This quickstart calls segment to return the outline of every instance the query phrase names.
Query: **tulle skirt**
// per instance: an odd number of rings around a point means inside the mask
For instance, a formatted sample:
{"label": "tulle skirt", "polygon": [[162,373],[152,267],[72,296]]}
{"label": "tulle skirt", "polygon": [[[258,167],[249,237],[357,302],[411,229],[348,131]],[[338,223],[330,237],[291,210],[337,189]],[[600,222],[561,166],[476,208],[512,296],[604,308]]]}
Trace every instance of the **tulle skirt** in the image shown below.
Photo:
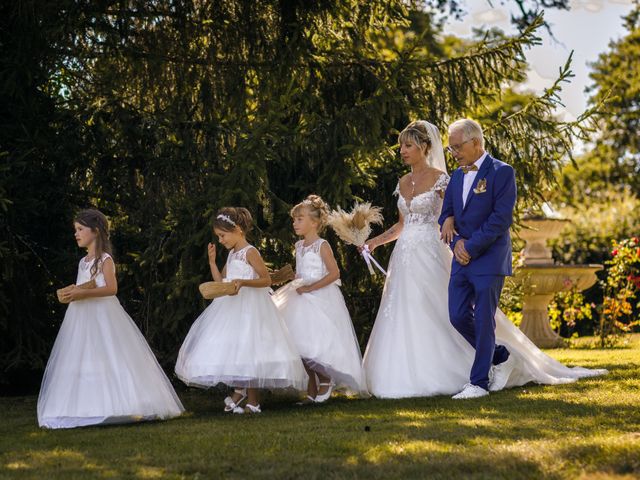
{"label": "tulle skirt", "polygon": [[353,326],[340,289],[335,283],[317,290],[299,295],[295,290],[302,282],[294,281],[278,290],[272,298],[280,311],[301,356],[311,369],[331,378],[337,389],[353,395],[368,396],[360,351]]}
{"label": "tulle skirt", "polygon": [[308,378],[299,354],[276,307],[272,301],[267,289],[243,287],[237,295],[220,297],[213,300],[193,324],[180,349],[175,369],[177,376],[188,385],[207,388],[222,383],[232,387],[267,388],[291,388],[305,390]]}
{"label": "tulle skirt", "polygon": [[[458,393],[468,381],[476,350],[450,325],[448,309],[448,288],[452,253],[439,239],[437,227],[430,225],[407,225],[398,240],[391,257],[380,306],[364,357],[364,365],[369,391],[379,398],[399,398]],[[516,360],[516,367],[510,375],[506,387],[518,386],[530,382],[545,384],[558,384],[572,382],[582,377],[600,375],[607,371],[566,367],[541,351],[499,310],[496,314],[496,344],[505,345]]]}
{"label": "tulle skirt", "polygon": [[170,382],[161,368],[142,334],[122,307],[116,296],[71,302],[68,308],[48,361],[39,395],[37,409],[39,426],[49,428],[70,428],[90,425],[133,422],[143,420],[164,419],[180,415],[184,409]]}

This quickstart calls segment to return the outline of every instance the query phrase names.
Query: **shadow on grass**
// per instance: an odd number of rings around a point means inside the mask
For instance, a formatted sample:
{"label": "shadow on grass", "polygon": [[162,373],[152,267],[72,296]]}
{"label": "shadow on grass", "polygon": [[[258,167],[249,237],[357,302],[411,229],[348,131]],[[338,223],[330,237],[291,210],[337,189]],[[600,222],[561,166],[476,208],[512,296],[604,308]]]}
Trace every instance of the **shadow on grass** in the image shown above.
{"label": "shadow on grass", "polygon": [[623,363],[611,357],[607,365],[598,365],[612,370],[612,375],[556,386],[529,385],[493,394],[487,398],[458,402],[446,396],[395,400],[333,398],[328,404],[309,407],[294,407],[295,397],[264,393],[262,416],[223,414],[222,409],[223,390],[178,389],[189,414],[172,421],[54,431],[39,430],[35,417],[36,397],[0,399],[0,462],[0,478],[92,478],[99,477],[134,478],[432,478],[450,480],[454,478],[569,478],[583,471],[623,475],[640,473],[640,422],[638,377],[640,372],[638,362]]}

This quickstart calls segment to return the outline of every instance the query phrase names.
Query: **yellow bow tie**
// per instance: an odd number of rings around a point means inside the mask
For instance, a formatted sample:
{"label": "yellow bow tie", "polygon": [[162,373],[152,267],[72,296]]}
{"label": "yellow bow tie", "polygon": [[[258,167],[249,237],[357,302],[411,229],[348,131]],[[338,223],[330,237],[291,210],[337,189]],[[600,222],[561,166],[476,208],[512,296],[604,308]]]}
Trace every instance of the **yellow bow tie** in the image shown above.
{"label": "yellow bow tie", "polygon": [[474,164],[473,164],[469,166],[462,166],[461,168],[464,174],[466,174],[470,172],[471,171],[477,171],[478,169],[478,167]]}

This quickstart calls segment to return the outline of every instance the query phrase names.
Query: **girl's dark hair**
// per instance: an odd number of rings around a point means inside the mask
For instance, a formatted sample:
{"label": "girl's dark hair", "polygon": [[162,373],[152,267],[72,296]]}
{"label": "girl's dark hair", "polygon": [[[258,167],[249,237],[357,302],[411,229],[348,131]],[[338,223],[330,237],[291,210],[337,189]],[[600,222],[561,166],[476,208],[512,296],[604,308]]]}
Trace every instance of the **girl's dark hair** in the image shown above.
{"label": "girl's dark hair", "polygon": [[96,243],[94,260],[90,270],[92,278],[98,273],[102,262],[102,258],[104,253],[112,254],[112,249],[109,237],[109,230],[108,221],[105,215],[96,209],[87,209],[80,211],[75,217],[73,221],[91,229],[96,235]]}
{"label": "girl's dark hair", "polygon": [[249,211],[243,207],[226,207],[219,209],[213,222],[213,228],[225,231],[233,231],[237,225],[245,235],[252,229],[252,217]]}

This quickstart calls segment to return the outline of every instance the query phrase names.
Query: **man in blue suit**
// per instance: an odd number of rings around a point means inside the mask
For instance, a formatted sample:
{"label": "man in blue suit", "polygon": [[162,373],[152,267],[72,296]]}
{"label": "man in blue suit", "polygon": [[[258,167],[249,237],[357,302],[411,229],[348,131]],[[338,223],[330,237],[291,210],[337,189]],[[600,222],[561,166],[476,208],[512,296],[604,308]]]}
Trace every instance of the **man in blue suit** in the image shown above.
{"label": "man in blue suit", "polygon": [[454,255],[451,272],[448,303],[451,324],[476,350],[475,358],[470,375],[470,381],[453,399],[477,398],[504,387],[513,368],[515,361],[504,346],[495,344],[495,315],[505,277],[512,274],[512,257],[510,231],[516,199],[516,187],[514,171],[511,166],[493,158],[484,151],[484,141],[481,127],[477,122],[467,119],[455,121],[449,128],[449,144],[447,148],[461,165],[452,175],[444,196],[442,211],[439,220],[442,239],[450,245]]}

